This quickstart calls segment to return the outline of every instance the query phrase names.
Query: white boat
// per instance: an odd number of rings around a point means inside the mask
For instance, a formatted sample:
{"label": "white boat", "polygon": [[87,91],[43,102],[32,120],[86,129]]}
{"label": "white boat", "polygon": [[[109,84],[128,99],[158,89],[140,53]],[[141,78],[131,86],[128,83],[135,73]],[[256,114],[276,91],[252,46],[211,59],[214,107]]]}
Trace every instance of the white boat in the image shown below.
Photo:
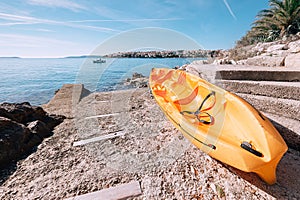
{"label": "white boat", "polygon": [[99,59],[93,60],[93,63],[105,63],[107,61],[101,58],[97,58]]}

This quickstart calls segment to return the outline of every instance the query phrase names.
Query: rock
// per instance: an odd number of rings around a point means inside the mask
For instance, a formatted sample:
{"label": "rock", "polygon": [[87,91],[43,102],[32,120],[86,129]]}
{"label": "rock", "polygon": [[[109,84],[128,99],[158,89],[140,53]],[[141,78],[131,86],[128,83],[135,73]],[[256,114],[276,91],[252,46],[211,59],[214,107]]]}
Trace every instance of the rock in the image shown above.
{"label": "rock", "polygon": [[227,62],[227,60],[225,59],[215,59],[212,64],[215,65],[220,65],[228,63]]}
{"label": "rock", "polygon": [[300,51],[300,40],[292,42],[291,41],[288,45],[288,51],[292,53],[299,53]]}
{"label": "rock", "polygon": [[63,116],[53,115],[48,115],[43,109],[43,108],[36,106],[32,106],[27,102],[23,102],[25,103],[4,103],[0,104],[0,116],[5,117],[22,124],[26,124],[33,121],[38,120],[45,122],[49,128],[50,129],[51,129],[63,121],[64,117]]}
{"label": "rock", "polygon": [[28,126],[27,127],[32,133],[37,134],[40,138],[44,138],[49,136],[51,131],[50,130],[47,125],[44,122],[37,120],[36,121],[30,122]]}
{"label": "rock", "polygon": [[223,54],[221,50],[212,50],[210,53],[210,57],[212,58],[223,57]]}
{"label": "rock", "polygon": [[285,66],[289,68],[300,68],[300,53],[296,53],[298,54],[292,54],[288,55],[285,59]]}
{"label": "rock", "polygon": [[193,66],[198,64],[193,62],[193,65],[189,65],[186,69],[187,72],[195,75],[201,77],[201,75],[195,67],[193,67]]}
{"label": "rock", "polygon": [[26,144],[27,144],[30,137],[30,132],[25,126],[10,119],[4,117],[0,117],[0,167],[1,167],[13,160],[19,158],[28,148]]}
{"label": "rock", "polygon": [[276,44],[278,45],[273,45],[267,48],[266,52],[270,53],[271,52],[278,50],[282,50],[285,46],[285,44]]}
{"label": "rock", "polygon": [[258,54],[264,53],[267,52],[268,48],[269,50],[273,49],[271,47],[276,45],[278,43],[274,42],[268,42],[266,43],[259,43],[252,49],[250,49],[250,51],[254,51],[258,52]]}
{"label": "rock", "polygon": [[139,73],[135,72],[134,74],[133,72],[132,79],[142,78],[146,77],[145,76]]}
{"label": "rock", "polygon": [[288,50],[289,49],[288,44],[285,44],[283,48],[281,49],[284,50]]}
{"label": "rock", "polygon": [[51,130],[55,128],[54,127],[58,125],[63,122],[63,121],[65,118],[64,116],[60,115],[49,114],[47,113],[45,117],[41,119],[40,120],[45,123],[47,127]]}
{"label": "rock", "polygon": [[241,60],[239,60],[237,61],[237,65],[246,65],[247,64],[247,60],[245,59]]}
{"label": "rock", "polygon": [[260,55],[262,56],[257,56],[250,58],[247,59],[239,62],[240,63],[247,64],[245,65],[260,66],[274,67],[277,66],[284,66],[285,58],[286,57],[280,56],[272,56]]}
{"label": "rock", "polygon": [[25,103],[18,103],[14,104],[10,103],[4,103],[0,104],[0,116],[8,118],[19,123],[25,124],[25,123],[29,122],[28,117],[29,119],[32,115],[34,111],[28,102],[23,102]]}
{"label": "rock", "polygon": [[270,53],[261,54],[263,55],[261,56],[266,56],[264,55],[268,56],[283,57],[287,57],[285,56],[289,55],[289,52],[285,50],[276,50]]}
{"label": "rock", "polygon": [[237,62],[233,60],[229,60],[229,62],[233,65],[237,65]]}
{"label": "rock", "polygon": [[266,51],[264,50],[266,50],[262,44],[264,43],[259,43],[252,49],[254,50],[258,52],[258,53],[262,53]]}
{"label": "rock", "polygon": [[243,47],[235,47],[234,49],[230,50],[231,54],[228,58],[234,58],[234,60],[237,60],[237,64],[246,65],[268,66],[269,67],[280,66],[284,66],[285,58],[291,54],[296,53],[300,53],[300,34],[296,35],[290,36],[284,40],[278,40],[273,42],[259,43],[255,45],[251,45]]}
{"label": "rock", "polygon": [[296,67],[299,67],[299,64],[297,66],[297,62],[299,63],[299,60],[297,54],[300,53],[300,40],[290,42],[286,42],[282,44],[281,45],[282,41],[273,42],[269,43],[259,43],[250,51],[257,51],[259,55],[242,60],[240,60],[236,63],[244,65],[263,66],[273,67],[278,66]]}
{"label": "rock", "polygon": [[132,80],[129,82],[129,86],[130,85],[134,87],[140,88],[147,87],[148,83],[148,78],[137,78]]}
{"label": "rock", "polygon": [[134,74],[133,72],[132,78],[128,78],[122,83],[126,86],[129,86],[139,88],[148,87],[148,77],[146,77],[143,75],[135,72]]}
{"label": "rock", "polygon": [[50,115],[44,111],[41,107],[33,106],[26,102],[24,103],[4,103],[0,104],[0,163],[1,167],[13,161],[20,158],[24,155],[29,152],[43,140],[43,138],[50,136],[52,131],[54,127],[61,123],[65,117],[64,116]]}
{"label": "rock", "polygon": [[209,58],[205,60],[196,60],[191,63],[191,64],[198,65],[204,65],[211,64],[213,61],[214,60]]}
{"label": "rock", "polygon": [[185,71],[187,66],[189,65],[187,64],[185,64],[181,66],[177,69]]}
{"label": "rock", "polygon": [[237,64],[236,61],[232,60],[234,59],[223,58],[221,59],[217,59],[212,63],[215,65],[226,65],[230,64],[235,65]]}

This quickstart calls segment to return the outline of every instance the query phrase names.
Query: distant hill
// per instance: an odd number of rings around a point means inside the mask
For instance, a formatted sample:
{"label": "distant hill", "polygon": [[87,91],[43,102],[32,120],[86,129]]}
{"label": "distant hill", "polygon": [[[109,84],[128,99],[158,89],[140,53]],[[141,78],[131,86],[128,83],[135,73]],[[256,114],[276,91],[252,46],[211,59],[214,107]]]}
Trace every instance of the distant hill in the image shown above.
{"label": "distant hill", "polygon": [[98,58],[102,56],[96,55],[82,55],[80,56],[72,56],[62,57],[65,58]]}
{"label": "distant hill", "polygon": [[2,58],[5,59],[20,59],[20,57],[0,57],[1,60]]}

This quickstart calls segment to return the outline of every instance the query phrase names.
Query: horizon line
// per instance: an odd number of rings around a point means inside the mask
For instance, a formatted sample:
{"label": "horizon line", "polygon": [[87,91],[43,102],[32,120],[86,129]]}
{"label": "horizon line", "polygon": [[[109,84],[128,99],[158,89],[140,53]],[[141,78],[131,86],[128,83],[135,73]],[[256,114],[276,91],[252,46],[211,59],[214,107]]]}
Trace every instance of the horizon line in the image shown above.
{"label": "horizon line", "polygon": [[[56,56],[51,56],[49,57],[45,56],[39,57],[21,56],[0,56],[0,59],[30,59],[39,58],[52,59],[50,58],[57,59],[62,59],[72,57],[76,58],[83,57],[102,57],[108,55],[110,55],[115,53],[119,53],[136,52],[148,52],[146,51],[125,51],[123,52],[116,52],[103,55],[90,55],[86,54],[74,55]],[[228,49],[197,49],[187,50],[181,49],[173,50],[169,49],[171,50],[164,50],[159,52],[168,51],[182,51],[180,50],[189,51],[197,50],[210,51],[226,50]]]}

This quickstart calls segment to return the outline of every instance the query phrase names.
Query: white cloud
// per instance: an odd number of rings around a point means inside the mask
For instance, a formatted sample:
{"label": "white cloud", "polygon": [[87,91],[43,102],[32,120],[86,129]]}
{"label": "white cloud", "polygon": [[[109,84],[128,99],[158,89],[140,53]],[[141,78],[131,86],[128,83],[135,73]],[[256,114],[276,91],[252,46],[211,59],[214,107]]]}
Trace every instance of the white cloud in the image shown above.
{"label": "white cloud", "polygon": [[224,3],[232,17],[236,20],[237,19],[235,15],[227,1],[228,0],[223,0]]}
{"label": "white cloud", "polygon": [[68,22],[77,23],[94,22],[138,22],[155,21],[172,21],[181,20],[184,18],[146,18],[144,19],[114,19],[98,20],[82,20],[70,21]]}
{"label": "white cloud", "polygon": [[75,24],[70,22],[58,21],[44,19],[31,17],[29,16],[14,15],[5,13],[0,13],[0,19],[6,20],[10,22],[0,23],[0,26],[9,26],[16,25],[35,24],[45,24],[65,26],[81,29],[85,29],[103,32],[121,32],[118,30],[105,27],[96,26],[82,25]]}
{"label": "white cloud", "polygon": [[[48,32],[48,33],[52,32],[52,33],[56,32],[56,31],[48,29],[42,28],[21,28],[18,27],[14,29],[21,30],[29,31],[44,32]],[[0,25],[1,27],[1,23]]]}
{"label": "white cloud", "polygon": [[0,13],[0,19],[8,20],[12,21],[16,21],[30,23],[34,23],[41,22],[41,20],[36,18],[25,16],[10,14],[4,13]]}
{"label": "white cloud", "polygon": [[[21,9],[15,5],[20,3],[16,1],[7,1],[6,3],[4,2],[0,2],[0,12],[4,12],[14,14],[27,15],[31,12],[24,10]],[[7,4],[9,3],[10,5]]]}
{"label": "white cloud", "polygon": [[34,29],[35,31],[46,32],[55,32],[55,31],[47,29],[37,28],[39,29]]}
{"label": "white cloud", "polygon": [[32,24],[34,23],[28,22],[6,22],[4,23],[0,23],[0,26],[10,26],[21,25]]}
{"label": "white cloud", "polygon": [[73,2],[69,0],[28,0],[27,2],[32,5],[42,6],[51,7],[55,7],[68,9],[74,11],[84,10],[88,9],[84,6],[77,3]]}
{"label": "white cloud", "polygon": [[57,21],[26,16],[16,15],[11,14],[3,13],[0,12],[0,19],[6,20],[10,22],[8,22],[0,23],[0,26],[9,26],[20,25],[41,24],[45,24],[56,25],[67,26],[80,29],[85,29],[103,32],[121,32],[118,30],[100,26],[97,26],[83,25],[77,23],[96,22],[141,22],[162,21],[171,21],[182,20],[182,18],[155,18],[133,19],[118,19],[96,20],[87,20],[65,21]]}

